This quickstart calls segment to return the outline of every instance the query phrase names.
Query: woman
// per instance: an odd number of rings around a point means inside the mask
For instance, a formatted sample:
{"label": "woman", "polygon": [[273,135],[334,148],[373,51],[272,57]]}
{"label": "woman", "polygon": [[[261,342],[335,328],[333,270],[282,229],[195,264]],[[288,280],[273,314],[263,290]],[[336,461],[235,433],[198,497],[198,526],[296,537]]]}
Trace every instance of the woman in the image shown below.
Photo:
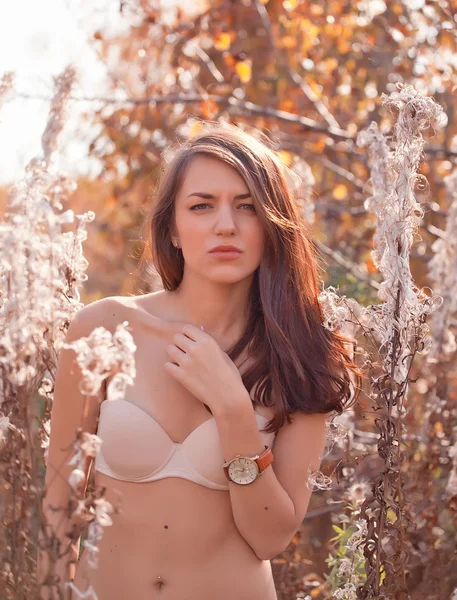
{"label": "woman", "polygon": [[[62,449],[70,445],[78,426],[103,438],[102,450],[95,460],[95,484],[106,489],[106,499],[119,509],[100,541],[99,569],[90,570],[84,550],[77,566],[74,584],[81,592],[93,587],[99,600],[215,600],[272,600],[276,598],[270,560],[288,546],[306,514],[311,492],[306,482],[311,471],[319,468],[326,439],[326,418],[333,412],[341,413],[351,396],[351,375],[359,381],[360,373],[345,348],[346,339],[322,326],[315,248],[287,183],[285,168],[263,135],[258,139],[231,125],[212,125],[178,149],[163,174],[156,201],[146,222],[150,235],[140,266],[154,264],[165,289],[134,297],[106,298],[84,307],[71,324],[66,341],[85,335],[100,324],[113,332],[117,324],[128,320],[136,346],[136,377],[122,401],[103,401],[103,393],[85,411],[77,386],[79,373],[70,352],[61,353],[56,381],[48,458],[48,504],[63,505],[68,494],[69,467],[63,467]],[[234,252],[214,252],[220,246],[235,246]],[[79,543],[71,549],[77,558]],[[61,477],[52,477],[58,467]]]}

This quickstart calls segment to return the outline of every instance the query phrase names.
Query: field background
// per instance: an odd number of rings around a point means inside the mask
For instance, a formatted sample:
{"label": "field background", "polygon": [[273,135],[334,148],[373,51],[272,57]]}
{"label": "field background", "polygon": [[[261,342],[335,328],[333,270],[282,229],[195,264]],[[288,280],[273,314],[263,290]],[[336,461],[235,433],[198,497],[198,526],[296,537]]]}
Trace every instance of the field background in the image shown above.
{"label": "field background", "polygon": [[[106,296],[140,294],[158,289],[158,282],[134,276],[143,243],[139,229],[153,196],[161,163],[171,142],[198,134],[202,120],[224,120],[269,132],[283,161],[301,178],[296,193],[323,259],[323,282],[364,307],[379,303],[378,290],[383,279],[372,253],[378,222],[365,201],[373,194],[372,165],[366,149],[357,144],[357,135],[374,122],[394,149],[396,113],[384,106],[384,100],[407,84],[444,108],[439,120],[424,132],[425,142],[411,190],[425,212],[408,258],[415,286],[449,293],[441,310],[446,317],[437,363],[425,368],[426,355],[417,354],[411,368],[400,449],[405,456],[399,467],[412,521],[407,527],[403,546],[408,550],[406,589],[389,597],[419,600],[450,600],[457,586],[456,537],[457,490],[447,486],[456,469],[452,448],[457,442],[457,398],[455,346],[457,278],[448,275],[457,271],[455,202],[456,123],[457,5],[453,2],[377,1],[215,0],[193,5],[162,6],[145,0],[115,3],[118,26],[114,33],[101,17],[103,8],[85,9],[78,25],[104,76],[100,87],[88,85],[84,71],[72,91],[58,162],[78,184],[64,205],[78,214],[91,210],[97,214],[84,243],[88,279],[80,291],[84,304]],[[384,466],[373,421],[378,407],[368,387],[354,411],[340,420],[349,430],[347,438],[334,444],[323,464],[322,471],[333,479],[331,489],[315,492],[302,527],[286,552],[272,561],[279,599],[328,598],[345,581],[335,574],[325,585],[329,555],[344,555],[347,536],[332,546],[331,539],[353,523],[353,507],[368,494],[369,485]],[[17,87],[5,101],[5,112],[17,101],[25,112],[38,100],[48,107],[52,92]],[[2,172],[4,183],[0,191],[0,211],[5,212],[11,177]],[[436,263],[436,240],[445,240],[449,264]],[[439,404],[426,402],[439,381]],[[2,148],[14,148],[15,140],[2,138]],[[360,584],[367,578],[363,567],[359,567]],[[12,182],[21,178],[21,163]],[[363,598],[388,597],[371,593]]]}

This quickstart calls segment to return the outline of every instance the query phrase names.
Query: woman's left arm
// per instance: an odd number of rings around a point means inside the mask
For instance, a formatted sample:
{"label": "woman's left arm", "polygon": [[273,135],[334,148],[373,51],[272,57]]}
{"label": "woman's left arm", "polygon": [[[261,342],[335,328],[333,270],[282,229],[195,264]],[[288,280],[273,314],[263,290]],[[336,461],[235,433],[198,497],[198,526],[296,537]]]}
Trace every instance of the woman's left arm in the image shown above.
{"label": "woman's left arm", "polygon": [[[277,434],[273,450],[274,462],[251,484],[241,485],[229,481],[229,489],[235,523],[240,533],[261,560],[267,560],[283,551],[288,545],[303,519],[309,503],[311,491],[306,485],[310,469],[319,469],[326,438],[326,415],[294,413],[291,424],[286,422]],[[164,369],[197,398],[210,407],[218,428],[225,462],[239,454],[253,456],[259,454],[264,450],[249,392],[244,386],[241,375],[237,367],[212,336],[193,325],[187,324],[173,338],[173,343],[166,347],[171,360],[164,364]]]}
{"label": "woman's left arm", "polygon": [[[229,490],[235,523],[241,535],[251,547],[260,560],[270,560],[286,549],[299,527],[306,513],[312,493],[306,484],[310,471],[320,467],[326,439],[326,414],[307,415],[302,413],[295,413],[290,424],[286,422],[277,434],[273,450],[274,462],[251,484],[241,485],[229,481]],[[264,449],[250,397],[246,391],[247,397],[244,401],[240,398],[225,407],[221,406],[214,414],[218,429],[225,462],[239,454],[246,456],[254,456],[260,454]]]}

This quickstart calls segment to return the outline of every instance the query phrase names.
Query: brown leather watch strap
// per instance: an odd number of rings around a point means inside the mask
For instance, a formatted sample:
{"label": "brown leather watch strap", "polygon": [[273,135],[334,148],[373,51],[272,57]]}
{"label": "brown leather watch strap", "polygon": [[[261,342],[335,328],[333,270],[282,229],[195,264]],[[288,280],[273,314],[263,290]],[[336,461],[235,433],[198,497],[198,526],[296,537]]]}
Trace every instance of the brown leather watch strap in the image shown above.
{"label": "brown leather watch strap", "polygon": [[257,463],[259,467],[260,472],[262,473],[269,465],[273,463],[274,459],[274,456],[271,449],[267,446],[265,446],[265,449],[261,454],[256,460]]}

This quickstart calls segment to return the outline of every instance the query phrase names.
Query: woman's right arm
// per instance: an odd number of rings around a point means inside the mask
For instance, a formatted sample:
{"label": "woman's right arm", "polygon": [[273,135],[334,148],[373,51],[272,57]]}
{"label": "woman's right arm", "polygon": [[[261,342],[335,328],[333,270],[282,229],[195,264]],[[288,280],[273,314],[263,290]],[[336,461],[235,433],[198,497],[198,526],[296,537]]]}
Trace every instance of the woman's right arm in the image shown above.
{"label": "woman's right arm", "polygon": [[[59,354],[55,382],[51,419],[50,441],[48,451],[45,486],[46,490],[42,505],[43,518],[61,544],[61,550],[68,549],[60,561],[56,561],[54,574],[60,576],[61,582],[74,580],[79,552],[81,530],[73,535],[73,541],[68,535],[75,526],[68,513],[68,506],[70,495],[69,475],[76,466],[67,464],[74,454],[73,444],[78,426],[84,431],[95,434],[97,430],[100,404],[104,394],[104,385],[97,396],[84,396],[80,391],[81,372],[76,360],[76,354],[74,350],[62,348]],[[65,338],[66,343],[88,336],[95,327],[102,326],[111,331],[109,325],[115,312],[113,298],[105,298],[85,306],[73,318]],[[38,551],[37,572],[38,584],[43,583],[47,574],[49,563],[48,553],[40,547]],[[82,494],[86,494],[92,458],[88,458],[84,469],[86,474]],[[46,600],[60,597],[54,590],[52,596],[48,595],[48,588],[43,588],[38,598]],[[40,531],[41,547],[44,532]],[[58,507],[59,511],[53,511],[52,507]],[[68,561],[74,561],[70,566]],[[67,593],[62,597],[67,598]]]}

